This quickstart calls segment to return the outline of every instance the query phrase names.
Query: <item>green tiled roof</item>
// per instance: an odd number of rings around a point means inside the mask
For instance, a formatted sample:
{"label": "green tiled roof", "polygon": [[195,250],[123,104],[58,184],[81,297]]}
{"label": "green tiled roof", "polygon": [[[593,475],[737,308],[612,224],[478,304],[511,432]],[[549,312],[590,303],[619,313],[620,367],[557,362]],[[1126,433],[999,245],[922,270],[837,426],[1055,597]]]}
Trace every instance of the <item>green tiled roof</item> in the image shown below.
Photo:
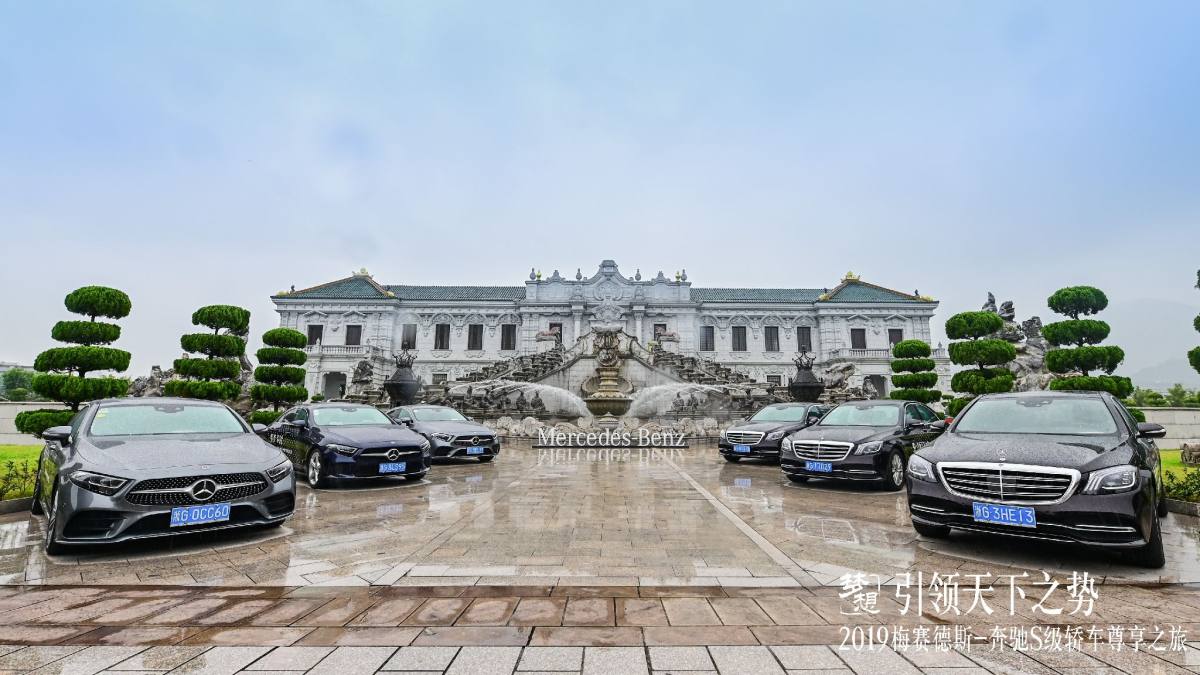
{"label": "green tiled roof", "polygon": [[894,303],[898,302],[913,303],[927,302],[918,297],[859,281],[849,281],[833,291],[825,301],[839,303]]}
{"label": "green tiled roof", "polygon": [[696,302],[778,302],[782,303],[793,302],[808,303],[815,302],[824,291],[820,289],[748,288],[691,288],[691,299]]}
{"label": "green tiled roof", "polygon": [[387,297],[385,292],[368,277],[356,275],[317,286],[288,293],[276,297],[311,299],[381,299]]}
{"label": "green tiled roof", "polygon": [[525,288],[521,286],[428,286],[390,285],[385,287],[402,300],[429,300],[442,301],[467,300],[494,301],[501,300],[508,301],[525,299]]}

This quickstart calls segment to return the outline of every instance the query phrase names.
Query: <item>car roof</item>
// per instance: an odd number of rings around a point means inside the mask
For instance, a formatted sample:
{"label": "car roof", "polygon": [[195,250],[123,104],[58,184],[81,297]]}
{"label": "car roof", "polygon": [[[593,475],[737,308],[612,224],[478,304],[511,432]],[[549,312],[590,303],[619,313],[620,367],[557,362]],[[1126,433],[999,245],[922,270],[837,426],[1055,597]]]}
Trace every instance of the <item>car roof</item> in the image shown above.
{"label": "car roof", "polygon": [[406,405],[398,406],[394,409],[441,409],[450,408],[449,406],[445,406],[428,404],[412,404],[410,405]]}
{"label": "car roof", "polygon": [[893,407],[909,403],[915,403],[915,401],[910,401],[894,399],[860,399],[847,401],[837,404],[838,406],[851,404],[858,405],[864,404],[869,405],[888,406]]}
{"label": "car roof", "polygon": [[135,405],[159,405],[164,403],[183,404],[216,407],[227,407],[224,402],[180,397],[125,397],[121,398],[100,399],[91,403],[101,406]]}
{"label": "car roof", "polygon": [[1112,397],[1108,392],[1092,391],[1043,390],[1036,390],[1034,391],[1012,392],[993,393],[981,395],[977,398],[1045,398],[1049,397],[1054,398],[1099,398]]}
{"label": "car roof", "polygon": [[313,408],[338,407],[338,408],[355,407],[376,409],[375,407],[369,404],[344,401],[339,402],[322,402],[302,404],[297,404],[300,406],[307,406]]}

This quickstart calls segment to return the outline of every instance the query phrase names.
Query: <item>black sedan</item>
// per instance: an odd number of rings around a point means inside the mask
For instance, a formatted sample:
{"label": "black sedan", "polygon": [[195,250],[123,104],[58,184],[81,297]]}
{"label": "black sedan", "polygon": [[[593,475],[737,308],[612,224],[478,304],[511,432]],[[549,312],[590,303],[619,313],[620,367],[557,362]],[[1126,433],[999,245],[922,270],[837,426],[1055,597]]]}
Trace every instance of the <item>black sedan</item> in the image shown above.
{"label": "black sedan", "polygon": [[62,553],[65,545],[105,543],[248,526],[279,526],[293,513],[295,500],[294,480],[289,460],[255,434],[262,425],[249,426],[227,406],[215,402],[169,398],[108,399],[90,403],[74,416],[69,426],[52,427],[41,434],[46,442],[39,459],[31,511],[48,515],[44,547],[47,554]]}
{"label": "black sedan", "polygon": [[908,468],[908,499],[913,526],[919,535],[945,538],[953,528],[1034,539],[1067,542],[1127,551],[1135,563],[1152,568],[1162,567],[1165,561],[1159,518],[1166,514],[1159,453],[1152,439],[1166,435],[1161,425],[1136,422],[1120,402],[1105,392],[1038,392],[980,395],[961,412],[942,439],[913,455]]}
{"label": "black sedan", "polygon": [[718,451],[727,461],[736,462],[743,458],[757,458],[778,459],[782,440],[787,435],[818,421],[829,408],[813,403],[784,403],[765,406],[746,421],[722,431],[718,443]]}
{"label": "black sedan", "polygon": [[434,458],[473,457],[482,462],[491,462],[500,452],[500,439],[492,429],[467,418],[453,408],[431,405],[410,405],[392,409],[388,413],[393,419],[425,437],[432,444],[432,453]]}
{"label": "black sedan", "polygon": [[905,484],[904,474],[908,456],[917,449],[931,442],[945,430],[945,423],[935,412],[922,403],[896,400],[868,400],[842,403],[826,414],[820,421],[785,438],[781,445],[780,466],[789,479],[795,482],[804,482],[812,478],[826,478],[862,481],[880,481],[887,490],[900,490]]}
{"label": "black sedan", "polygon": [[326,487],[333,479],[360,479],[401,476],[409,480],[420,480],[426,475],[431,463],[429,442],[370,405],[332,402],[301,405],[290,409],[266,430],[268,440],[282,449],[298,467],[303,467],[305,478],[312,488]]}

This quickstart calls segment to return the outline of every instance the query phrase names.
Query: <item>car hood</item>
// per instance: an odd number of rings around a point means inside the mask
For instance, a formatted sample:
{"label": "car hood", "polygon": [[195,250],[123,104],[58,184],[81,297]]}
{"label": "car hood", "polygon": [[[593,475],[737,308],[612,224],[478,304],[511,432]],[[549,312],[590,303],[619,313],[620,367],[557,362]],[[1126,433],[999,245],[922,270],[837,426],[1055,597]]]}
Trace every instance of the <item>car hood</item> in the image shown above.
{"label": "car hood", "polygon": [[747,431],[768,433],[784,429],[792,428],[798,429],[804,426],[805,422],[746,422],[730,427],[727,431]]}
{"label": "car hood", "polygon": [[209,471],[220,465],[243,467],[250,466],[265,468],[284,459],[279,451],[254,433],[237,433],[233,434],[207,434],[182,437],[175,435],[88,437],[79,444],[79,454],[82,459],[101,470],[116,471],[120,470],[143,471],[205,466]]}
{"label": "car hood", "polygon": [[833,426],[814,425],[800,430],[789,437],[793,440],[822,440],[858,443],[881,439],[890,437],[894,432],[894,427]]}
{"label": "car hood", "polygon": [[1129,461],[1133,451],[1119,436],[1099,436],[1095,437],[1010,434],[946,433],[929,446],[919,451],[921,456],[932,462],[958,461],[981,462],[998,462],[1002,456],[1006,464],[1023,464],[1077,469],[1081,471],[1088,471]]}
{"label": "car hood", "polygon": [[396,424],[392,424],[332,427],[321,427],[321,442],[343,444],[356,447],[375,447],[391,445],[419,445],[425,441],[417,434],[403,426]]}
{"label": "car hood", "polygon": [[416,425],[421,431],[429,433],[446,433],[456,435],[486,435],[490,436],[496,434],[493,430],[481,424],[467,421],[439,421],[437,422],[417,422]]}

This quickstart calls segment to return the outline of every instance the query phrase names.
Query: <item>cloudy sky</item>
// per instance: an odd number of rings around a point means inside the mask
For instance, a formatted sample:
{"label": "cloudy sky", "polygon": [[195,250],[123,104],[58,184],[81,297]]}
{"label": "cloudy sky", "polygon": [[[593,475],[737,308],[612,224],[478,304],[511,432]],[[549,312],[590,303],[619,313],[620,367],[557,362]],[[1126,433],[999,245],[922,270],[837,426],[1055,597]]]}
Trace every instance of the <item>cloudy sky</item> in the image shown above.
{"label": "cloudy sky", "polygon": [[365,266],[383,283],[522,283],[531,268],[590,273],[603,258],[614,258],[626,273],[686,270],[695,285],[832,287],[848,269],[875,283],[934,295],[942,315],[980,307],[989,290],[1016,303],[1019,315],[1049,315],[1044,299],[1059,286],[1087,283],[1108,291],[1114,340],[1129,351],[1125,374],[1156,366],[1185,377],[1185,350],[1200,341],[1190,325],[1199,308],[1200,226],[1200,4],[1192,2],[735,3],[651,2],[0,2],[0,360],[28,363],[46,346],[64,294],[83,283],[125,288],[135,303],[119,345],[134,352],[133,375],[176,358],[194,308],[230,302],[251,308],[255,334],[276,324],[269,294],[331,280]]}

